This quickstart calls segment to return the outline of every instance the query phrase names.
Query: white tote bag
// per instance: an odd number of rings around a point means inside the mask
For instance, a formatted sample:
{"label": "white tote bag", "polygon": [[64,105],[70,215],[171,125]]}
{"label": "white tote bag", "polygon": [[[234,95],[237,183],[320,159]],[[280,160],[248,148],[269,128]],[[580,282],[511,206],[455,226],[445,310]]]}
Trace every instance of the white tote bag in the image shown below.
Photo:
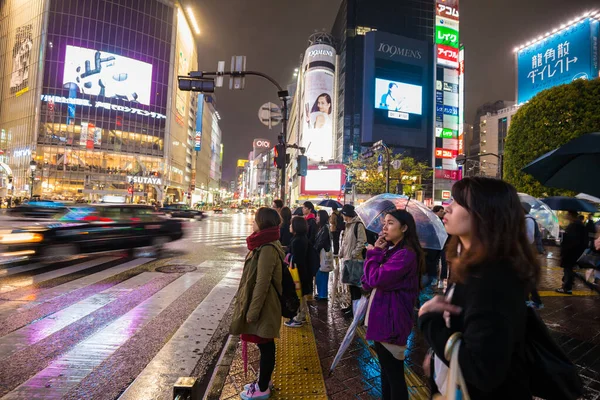
{"label": "white tote bag", "polygon": [[461,333],[457,332],[452,335],[448,340],[446,344],[444,357],[451,362],[447,371],[446,381],[443,389],[439,387],[440,391],[444,394],[434,396],[433,400],[455,400],[459,399],[466,400],[470,400],[466,384],[459,365],[458,357],[461,341]]}
{"label": "white tote bag", "polygon": [[332,251],[327,252],[323,249],[321,249],[320,256],[320,266],[319,270],[322,272],[332,272],[334,269],[334,264],[333,255]]}

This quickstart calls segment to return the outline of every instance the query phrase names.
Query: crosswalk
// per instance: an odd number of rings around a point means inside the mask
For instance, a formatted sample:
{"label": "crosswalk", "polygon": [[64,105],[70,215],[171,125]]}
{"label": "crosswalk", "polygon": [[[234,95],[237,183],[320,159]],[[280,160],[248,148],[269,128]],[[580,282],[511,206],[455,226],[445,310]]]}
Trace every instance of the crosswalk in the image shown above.
{"label": "crosswalk", "polygon": [[[243,253],[233,253],[197,264],[192,272],[163,273],[156,270],[156,266],[175,264],[180,260],[160,261],[150,257],[130,259],[113,256],[78,257],[53,264],[34,263],[11,268],[0,267],[0,399],[167,399],[172,397],[172,386],[178,377],[191,375],[205,351],[217,351],[211,342],[223,339],[215,337],[236,293],[243,265]],[[186,240],[215,247],[244,245],[247,233],[237,236],[216,231],[209,234],[198,230]]]}

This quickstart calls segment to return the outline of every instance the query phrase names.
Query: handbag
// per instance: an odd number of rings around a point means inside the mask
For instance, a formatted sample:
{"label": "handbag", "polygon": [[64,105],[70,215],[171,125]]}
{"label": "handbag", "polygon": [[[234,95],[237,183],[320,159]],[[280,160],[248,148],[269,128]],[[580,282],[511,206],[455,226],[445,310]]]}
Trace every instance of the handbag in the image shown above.
{"label": "handbag", "polygon": [[296,265],[292,261],[288,267],[290,273],[294,282],[295,286],[296,293],[299,299],[303,298],[302,297],[301,281],[300,280],[299,271]]}
{"label": "handbag", "polygon": [[577,261],[577,263],[580,268],[590,268],[600,270],[600,253],[592,249],[586,249],[582,254]]}
{"label": "handbag", "polygon": [[333,253],[330,251],[328,252],[324,250],[326,249],[321,249],[320,254],[320,266],[319,270],[322,272],[327,273],[332,272],[334,269]]}
{"label": "handbag", "polygon": [[549,400],[574,400],[583,395],[583,384],[575,366],[551,337],[548,329],[535,310],[527,306],[527,321],[525,354],[530,376],[530,387],[532,395]]}
{"label": "handbag", "polygon": [[462,341],[460,332],[456,332],[447,340],[444,352],[444,357],[450,361],[448,373],[446,379],[446,395],[435,394],[432,398],[436,400],[470,400],[466,384],[458,360],[460,345]]}
{"label": "handbag", "polygon": [[362,285],[361,280],[363,275],[364,269],[364,260],[345,260],[344,262],[342,274],[342,283],[347,284],[354,286],[361,287]]}

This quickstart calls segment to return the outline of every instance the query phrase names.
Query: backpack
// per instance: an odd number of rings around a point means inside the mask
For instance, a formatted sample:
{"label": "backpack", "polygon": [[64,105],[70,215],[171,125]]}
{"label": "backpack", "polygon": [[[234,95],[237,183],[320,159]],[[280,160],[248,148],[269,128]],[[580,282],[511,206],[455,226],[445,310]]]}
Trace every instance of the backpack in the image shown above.
{"label": "backpack", "polygon": [[[377,233],[367,230],[365,226],[365,230],[368,244],[374,245],[378,238],[379,237]],[[363,222],[359,222],[355,224],[354,229],[354,234],[357,239],[358,235],[357,237],[358,230],[358,226],[359,224],[364,226]],[[367,248],[363,249],[362,254],[363,258],[367,257],[366,256],[366,249]]]}
{"label": "backpack", "polygon": [[[287,318],[291,318],[295,317],[300,306],[300,301],[297,295],[296,290],[295,283],[289,270],[285,264],[283,258],[279,255],[282,271],[282,293],[280,294],[272,281],[272,284],[280,300],[282,317]],[[270,246],[275,247],[271,243],[264,246]]]}
{"label": "backpack", "polygon": [[345,229],[345,224],[343,216],[338,212],[333,213],[336,214],[336,231],[339,232],[340,232]]}
{"label": "backpack", "polygon": [[539,254],[545,254],[545,249],[542,242],[542,236],[537,222],[535,218],[531,216],[526,216],[526,218],[532,219],[534,223],[534,244]]}

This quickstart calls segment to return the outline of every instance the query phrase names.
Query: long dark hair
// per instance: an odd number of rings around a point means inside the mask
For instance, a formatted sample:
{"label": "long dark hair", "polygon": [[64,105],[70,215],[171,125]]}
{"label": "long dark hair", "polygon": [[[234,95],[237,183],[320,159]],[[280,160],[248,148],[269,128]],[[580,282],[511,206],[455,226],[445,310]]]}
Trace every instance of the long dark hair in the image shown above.
{"label": "long dark hair", "polygon": [[282,221],[282,225],[288,225],[291,223],[292,213],[290,208],[288,207],[284,207],[280,210],[280,214]]}
{"label": "long dark hair", "polygon": [[306,235],[308,231],[308,225],[306,221],[303,217],[298,216],[294,216],[291,221],[292,233],[295,235]]}
{"label": "long dark hair", "polygon": [[318,225],[319,229],[324,227],[328,225],[329,221],[329,214],[324,210],[319,210],[317,214],[319,218],[319,222]]}
{"label": "long dark hair", "polygon": [[326,101],[330,106],[329,109],[328,114],[331,114],[332,112],[332,100],[330,95],[326,93],[323,93],[319,95],[315,101],[313,106],[311,110],[311,113],[318,112],[320,111],[318,107],[318,102],[319,98],[324,97],[325,97]]}
{"label": "long dark hair", "polygon": [[539,278],[540,272],[540,265],[527,238],[525,215],[515,188],[511,185],[501,180],[483,177],[473,177],[464,179],[454,184],[452,190],[453,200],[468,211],[472,219],[472,225],[471,244],[469,250],[463,250],[458,256],[458,247],[460,240],[457,236],[453,236],[447,247],[447,254],[452,270],[452,274],[459,282],[463,282],[473,266],[501,260],[508,260],[522,281],[526,282],[527,290],[534,288]]}
{"label": "long dark hair", "polygon": [[404,232],[404,236],[402,242],[398,244],[400,248],[405,248],[411,250],[417,255],[417,259],[419,286],[421,289],[421,278],[425,271],[425,255],[418,238],[415,220],[411,214],[405,210],[394,210],[394,211],[387,213],[400,222],[401,226],[407,226],[407,230]]}

